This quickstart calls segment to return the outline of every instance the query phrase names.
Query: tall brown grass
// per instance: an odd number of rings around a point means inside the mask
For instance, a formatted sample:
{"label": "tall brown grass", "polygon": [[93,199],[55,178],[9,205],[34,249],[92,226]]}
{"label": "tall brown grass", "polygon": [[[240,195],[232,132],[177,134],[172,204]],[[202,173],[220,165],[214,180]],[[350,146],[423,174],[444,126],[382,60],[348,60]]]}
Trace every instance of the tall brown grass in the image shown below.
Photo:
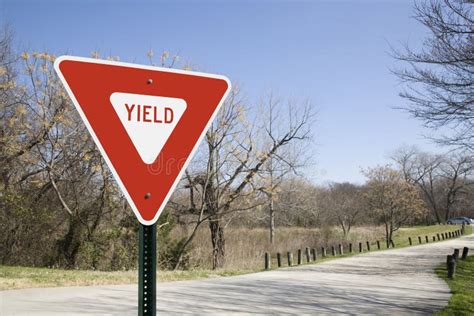
{"label": "tall brown grass", "polygon": [[[275,234],[275,241],[272,246],[269,241],[269,229],[257,228],[252,229],[244,228],[227,228],[225,232],[226,242],[226,258],[224,269],[237,270],[257,269],[262,267],[264,252],[270,252],[274,255],[278,252],[284,254],[288,251],[296,253],[298,249],[305,249],[306,247],[315,248],[320,252],[321,247],[327,247],[336,246],[341,243],[347,248],[347,245],[352,242],[355,250],[358,242],[382,240],[384,235],[383,231],[381,227],[353,227],[348,237],[344,238],[342,231],[336,227],[327,227],[322,229],[314,228],[277,227]],[[189,254],[189,267],[194,268],[207,269],[211,268],[211,257],[212,251],[209,231],[207,226],[201,227],[193,241]],[[176,228],[173,232],[174,237],[177,238],[184,236],[185,232],[184,228]]]}

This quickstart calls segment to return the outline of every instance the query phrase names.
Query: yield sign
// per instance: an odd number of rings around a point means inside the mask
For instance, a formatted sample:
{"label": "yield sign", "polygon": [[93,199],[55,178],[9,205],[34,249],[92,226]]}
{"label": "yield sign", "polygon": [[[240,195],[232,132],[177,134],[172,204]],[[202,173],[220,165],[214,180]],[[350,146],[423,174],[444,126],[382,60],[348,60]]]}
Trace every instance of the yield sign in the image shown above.
{"label": "yield sign", "polygon": [[166,204],[197,147],[218,111],[230,89],[230,82],[226,77],[215,75],[85,58],[62,56],[55,61],[55,69],[73,102],[139,221],[146,226],[155,223]]}

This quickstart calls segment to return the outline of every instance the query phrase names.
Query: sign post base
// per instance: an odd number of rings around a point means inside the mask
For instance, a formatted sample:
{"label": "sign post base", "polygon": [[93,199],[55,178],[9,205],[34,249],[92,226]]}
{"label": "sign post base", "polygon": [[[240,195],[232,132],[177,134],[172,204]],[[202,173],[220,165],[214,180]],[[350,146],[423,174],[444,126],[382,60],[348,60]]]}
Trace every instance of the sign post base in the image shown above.
{"label": "sign post base", "polygon": [[154,316],[156,315],[156,224],[147,226],[147,225],[140,224],[139,231],[139,280],[138,315],[141,316],[149,315]]}

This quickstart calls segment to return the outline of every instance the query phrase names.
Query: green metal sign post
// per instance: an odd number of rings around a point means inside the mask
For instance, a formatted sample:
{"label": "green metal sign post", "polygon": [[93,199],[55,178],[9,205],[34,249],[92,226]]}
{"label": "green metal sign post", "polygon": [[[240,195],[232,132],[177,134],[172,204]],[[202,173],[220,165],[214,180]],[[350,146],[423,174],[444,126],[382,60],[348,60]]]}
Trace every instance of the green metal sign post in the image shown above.
{"label": "green metal sign post", "polygon": [[152,316],[156,315],[156,235],[156,224],[148,225],[140,224],[139,233],[139,289],[138,315],[143,316],[148,315]]}

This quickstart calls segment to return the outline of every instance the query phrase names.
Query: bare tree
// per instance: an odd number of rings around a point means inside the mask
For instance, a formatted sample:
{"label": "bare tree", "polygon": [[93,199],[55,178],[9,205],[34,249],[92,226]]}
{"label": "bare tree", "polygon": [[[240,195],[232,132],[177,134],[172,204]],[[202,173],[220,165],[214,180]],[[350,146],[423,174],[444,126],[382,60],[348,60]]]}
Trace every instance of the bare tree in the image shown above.
{"label": "bare tree", "polygon": [[468,189],[474,185],[474,179],[472,178],[474,175],[474,158],[470,155],[464,156],[460,155],[456,155],[450,159],[445,161],[441,166],[440,170],[442,195],[444,199],[444,220],[447,221],[451,216],[454,206],[462,196],[468,194]]}
{"label": "bare tree", "polygon": [[405,179],[418,186],[423,193],[425,201],[437,223],[441,223],[447,220],[451,215],[453,208],[458,201],[467,191],[473,183],[472,179],[474,168],[472,156],[468,154],[450,153],[442,155],[436,155],[423,152],[415,148],[401,148],[394,154],[392,158],[399,166],[404,175]]}
{"label": "bare tree", "polygon": [[335,221],[341,228],[345,237],[347,237],[351,229],[358,219],[364,208],[364,205],[362,195],[362,188],[356,185],[347,182],[345,183],[331,183],[325,191],[325,193],[321,202],[331,221]]}
{"label": "bare tree", "polygon": [[[212,267],[215,269],[223,266],[225,257],[225,241],[224,230],[233,214],[254,208],[259,202],[254,199],[255,195],[261,191],[254,181],[270,159],[277,156],[281,149],[294,142],[306,140],[309,136],[309,125],[311,121],[312,114],[310,105],[293,108],[286,121],[287,128],[284,133],[276,135],[268,134],[271,139],[270,145],[265,147],[258,138],[257,124],[249,124],[245,116],[246,110],[235,89],[208,131],[202,149],[195,160],[202,163],[195,163],[186,173],[184,188],[188,189],[189,203],[184,205],[171,204],[179,211],[194,215],[194,228],[182,248],[182,254],[194,237],[198,228],[202,223],[207,222],[211,233],[212,253]],[[179,259],[176,268],[181,263]]]}
{"label": "bare tree", "polygon": [[438,190],[439,172],[439,168],[443,161],[442,157],[438,155],[432,155],[421,152],[415,148],[402,148],[395,152],[392,158],[399,166],[404,176],[405,180],[417,185],[423,193],[425,201],[429,208],[437,223],[442,223],[442,209]]}
{"label": "bare tree", "polygon": [[[298,175],[298,171],[309,165],[311,150],[308,150],[307,141],[311,139],[310,135],[307,135],[306,139],[302,139],[287,146],[278,148],[273,155],[269,157],[267,161],[263,166],[258,174],[255,185],[259,191],[263,192],[268,200],[268,217],[269,239],[271,244],[274,244],[275,234],[275,217],[277,210],[275,208],[282,182],[290,175]],[[262,130],[266,130],[263,136],[263,146],[267,152],[274,144],[275,140],[286,132],[287,125],[286,118],[292,116],[292,112],[299,108],[292,102],[288,102],[285,106],[281,101],[270,94],[263,103],[261,109],[262,113],[264,113]]]}
{"label": "bare tree", "polygon": [[278,221],[279,225],[289,227],[293,226],[308,227],[314,227],[320,225],[323,220],[321,204],[322,197],[324,194],[324,190],[320,187],[316,186],[302,176],[289,176],[283,180],[278,189],[278,194],[276,202],[276,208],[278,211]]}
{"label": "bare tree", "polygon": [[407,111],[414,117],[423,121],[427,127],[437,130],[447,126],[456,132],[452,135],[436,136],[436,140],[444,144],[452,145],[474,151],[474,48],[474,36],[472,9],[472,2],[462,0],[432,0],[417,2],[414,7],[415,17],[418,21],[428,28],[432,35],[423,42],[423,49],[418,52],[412,50],[406,45],[404,51],[394,51],[394,57],[409,64],[409,69],[393,71],[406,85],[406,90],[399,94],[408,101]]}

